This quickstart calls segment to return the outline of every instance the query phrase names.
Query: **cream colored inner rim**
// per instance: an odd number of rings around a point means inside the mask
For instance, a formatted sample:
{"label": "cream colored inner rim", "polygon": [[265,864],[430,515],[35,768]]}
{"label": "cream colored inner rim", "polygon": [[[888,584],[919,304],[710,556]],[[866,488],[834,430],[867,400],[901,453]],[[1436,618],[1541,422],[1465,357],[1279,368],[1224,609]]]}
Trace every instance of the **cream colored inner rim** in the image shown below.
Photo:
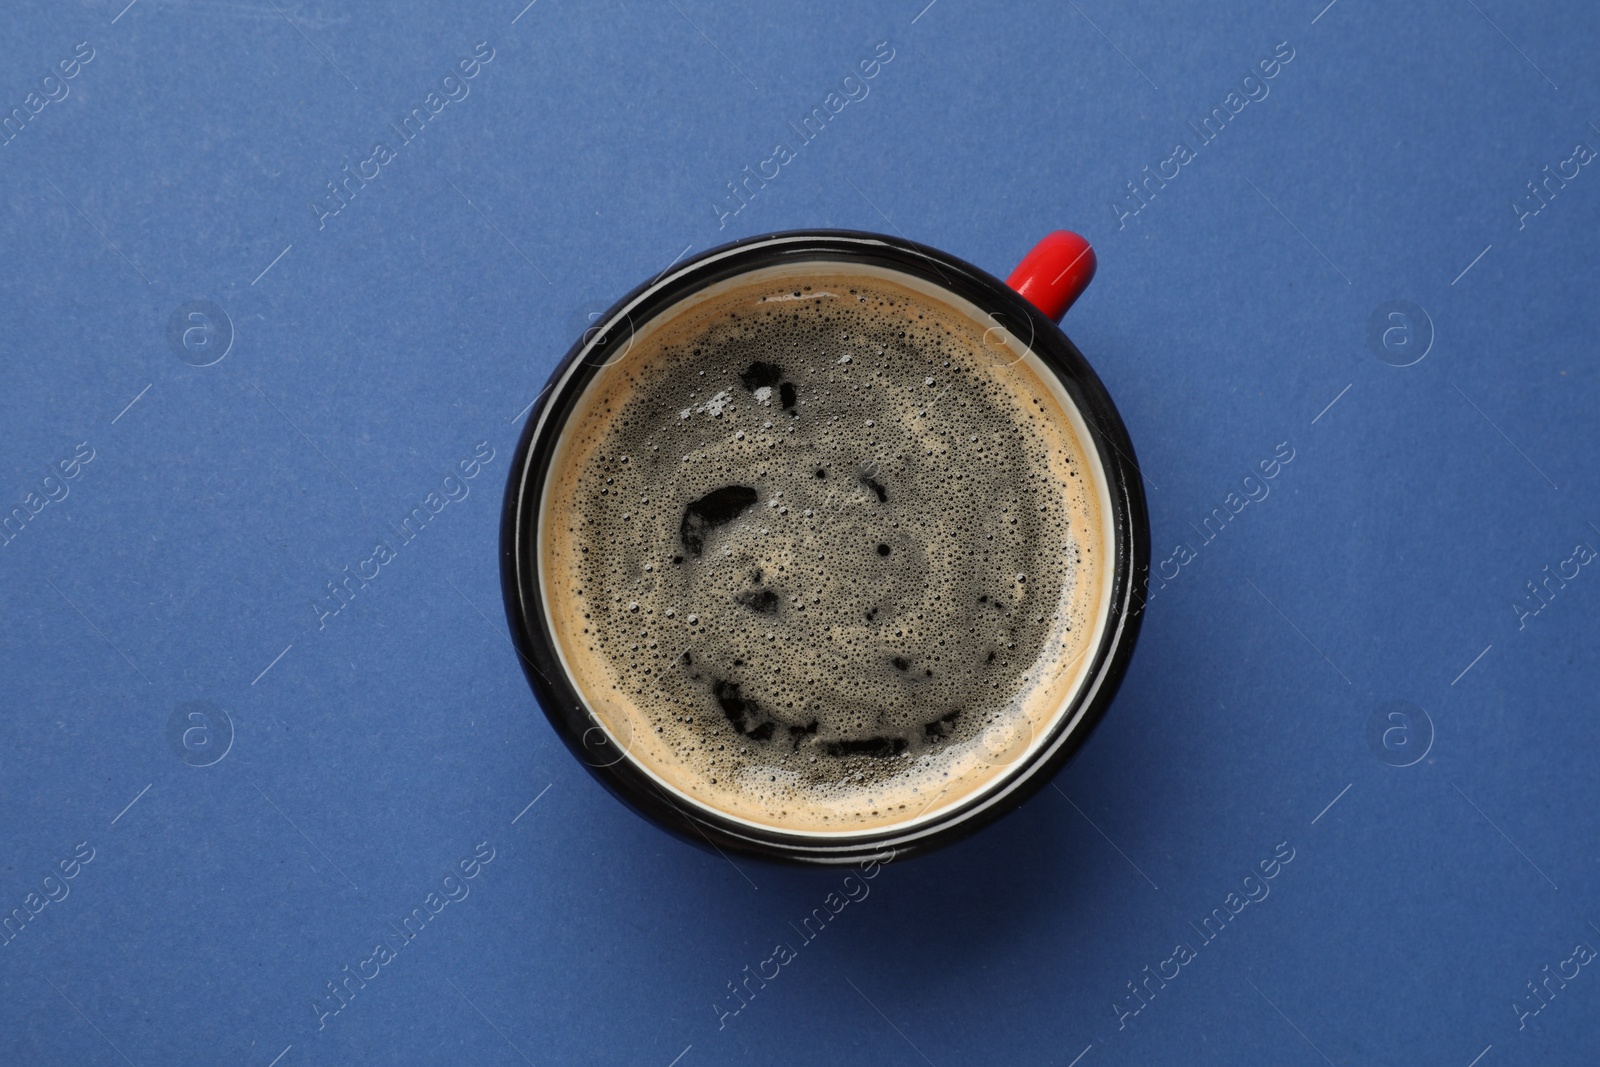
{"label": "cream colored inner rim", "polygon": [[[597,725],[675,804],[702,808],[739,823],[823,839],[847,837],[866,831],[907,830],[938,819],[951,809],[1000,786],[1013,768],[1026,765],[1046,742],[1058,719],[1072,707],[1105,632],[1113,583],[1115,534],[1108,485],[1086,424],[1058,380],[1020,338],[970,302],[913,276],[881,267],[803,261],[748,272],[698,292],[642,326],[622,355],[594,374],[564,425],[568,428],[553,450],[541,502],[536,547],[545,620],[563,667]],[[1043,401],[1070,465],[1050,460],[1063,488],[1076,470],[1072,535],[1085,550],[1064,613],[1081,623],[1059,637],[1058,654],[1040,673],[1008,721],[998,722],[958,751],[943,754],[941,782],[885,787],[866,810],[845,810],[825,796],[813,810],[773,810],[773,805],[753,801],[737,782],[714,782],[661,741],[649,715],[621,690],[612,662],[586,645],[581,633],[586,604],[571,582],[582,540],[566,523],[572,512],[562,508],[580,489],[578,479],[598,437],[569,431],[596,422],[606,397],[627,396],[619,388],[633,367],[659,353],[661,346],[693,334],[740,302],[823,279],[836,286],[841,278],[901,290],[947,311],[977,361],[1024,405]]]}

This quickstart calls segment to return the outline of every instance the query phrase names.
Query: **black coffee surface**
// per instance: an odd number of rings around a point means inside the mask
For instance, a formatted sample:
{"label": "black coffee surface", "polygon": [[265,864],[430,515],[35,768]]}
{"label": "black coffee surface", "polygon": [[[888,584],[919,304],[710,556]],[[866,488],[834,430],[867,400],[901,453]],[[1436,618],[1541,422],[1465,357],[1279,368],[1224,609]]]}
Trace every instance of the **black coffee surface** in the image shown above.
{"label": "black coffee surface", "polygon": [[849,829],[904,819],[995,774],[1038,729],[1091,624],[1098,526],[1078,445],[1053,398],[1010,351],[984,342],[982,328],[941,303],[884,280],[822,276],[740,290],[641,340],[593,389],[594,398],[569,427],[571,445],[547,503],[546,552],[553,613],[586,696],[631,744],[633,755],[673,785],[735,815],[812,830]]}

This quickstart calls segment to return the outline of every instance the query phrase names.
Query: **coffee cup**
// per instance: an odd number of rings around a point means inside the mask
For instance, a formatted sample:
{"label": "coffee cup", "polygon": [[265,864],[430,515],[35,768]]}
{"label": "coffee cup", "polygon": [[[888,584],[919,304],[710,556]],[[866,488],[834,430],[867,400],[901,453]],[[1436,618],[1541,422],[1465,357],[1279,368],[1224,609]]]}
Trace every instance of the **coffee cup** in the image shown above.
{"label": "coffee cup", "polygon": [[1132,443],[1104,386],[1056,322],[1093,277],[1096,258],[1083,238],[1058,230],[1033,249],[1005,282],[945,252],[896,237],[852,231],[797,231],[747,238],[672,266],[595,319],[557,367],[530,414],[510,471],[500,543],[510,633],[536,698],[561,739],[607,789],[647,818],[698,845],[806,864],[848,864],[884,854],[911,855],[960,838],[1019,805],[1072,757],[1106,711],[1134,650],[1149,563],[1149,522]]}

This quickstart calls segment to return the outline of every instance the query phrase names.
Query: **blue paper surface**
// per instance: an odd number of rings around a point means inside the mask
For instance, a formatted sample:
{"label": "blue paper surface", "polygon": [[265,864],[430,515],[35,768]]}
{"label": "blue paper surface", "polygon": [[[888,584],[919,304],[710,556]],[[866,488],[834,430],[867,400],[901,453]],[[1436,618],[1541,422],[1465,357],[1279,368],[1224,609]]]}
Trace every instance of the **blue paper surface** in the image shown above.
{"label": "blue paper surface", "polygon": [[[0,12],[0,505],[8,517],[0,554],[0,1062],[24,1064],[644,1063],[1507,1064],[1592,1063],[1600,1036],[1600,795],[1595,634],[1600,615],[1596,235],[1600,230],[1600,9],[1545,0],[1279,0],[1245,10],[1218,3],[708,5],[704,0],[348,5],[271,0],[22,1]],[[750,233],[821,226],[880,230],[933,244],[1001,275],[1048,229],[1077,228],[1096,244],[1101,273],[1065,324],[1119,403],[1147,478],[1158,582],[1121,696],[1079,759],[1019,812],[948,851],[850,876],[723,859],[675,841],[610,798],[566,752],[535,706],[505,634],[496,554],[501,492],[525,409],[589,317],[678,258]],[[781,142],[793,150],[774,178],[748,182]]]}

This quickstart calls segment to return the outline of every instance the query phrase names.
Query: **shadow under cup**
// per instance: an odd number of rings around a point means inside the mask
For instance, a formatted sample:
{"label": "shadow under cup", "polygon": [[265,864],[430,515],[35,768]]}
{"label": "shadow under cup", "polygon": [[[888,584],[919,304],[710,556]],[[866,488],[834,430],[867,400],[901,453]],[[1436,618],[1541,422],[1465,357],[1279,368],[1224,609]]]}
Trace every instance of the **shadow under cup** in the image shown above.
{"label": "shadow under cup", "polygon": [[[1069,760],[1104,714],[1131,657],[1138,629],[1149,561],[1149,531],[1143,491],[1125,428],[1100,380],[1054,322],[995,277],[938,250],[882,235],[844,231],[774,233],[713,249],[641,286],[610,309],[567,353],[530,414],[509,477],[502,527],[501,563],[508,622],[527,677],[544,711],[568,747],[613,794],[658,825],[697,845],[813,864],[850,864],[887,854],[904,857],[960,838],[1019,805]],[[596,711],[562,647],[576,636],[562,632],[552,610],[541,539],[557,468],[569,450],[565,430],[597,386],[626,371],[637,342],[728,288],[769,279],[798,283],[809,274],[886,281],[955,309],[975,326],[997,363],[1023,366],[1054,396],[1079,446],[1092,494],[1101,555],[1091,628],[1048,712],[979,732],[969,746],[988,770],[964,774],[962,791],[936,791],[920,809],[866,828],[832,830],[786,826],[720,809],[669,780],[672,771],[648,757],[636,717]]]}

